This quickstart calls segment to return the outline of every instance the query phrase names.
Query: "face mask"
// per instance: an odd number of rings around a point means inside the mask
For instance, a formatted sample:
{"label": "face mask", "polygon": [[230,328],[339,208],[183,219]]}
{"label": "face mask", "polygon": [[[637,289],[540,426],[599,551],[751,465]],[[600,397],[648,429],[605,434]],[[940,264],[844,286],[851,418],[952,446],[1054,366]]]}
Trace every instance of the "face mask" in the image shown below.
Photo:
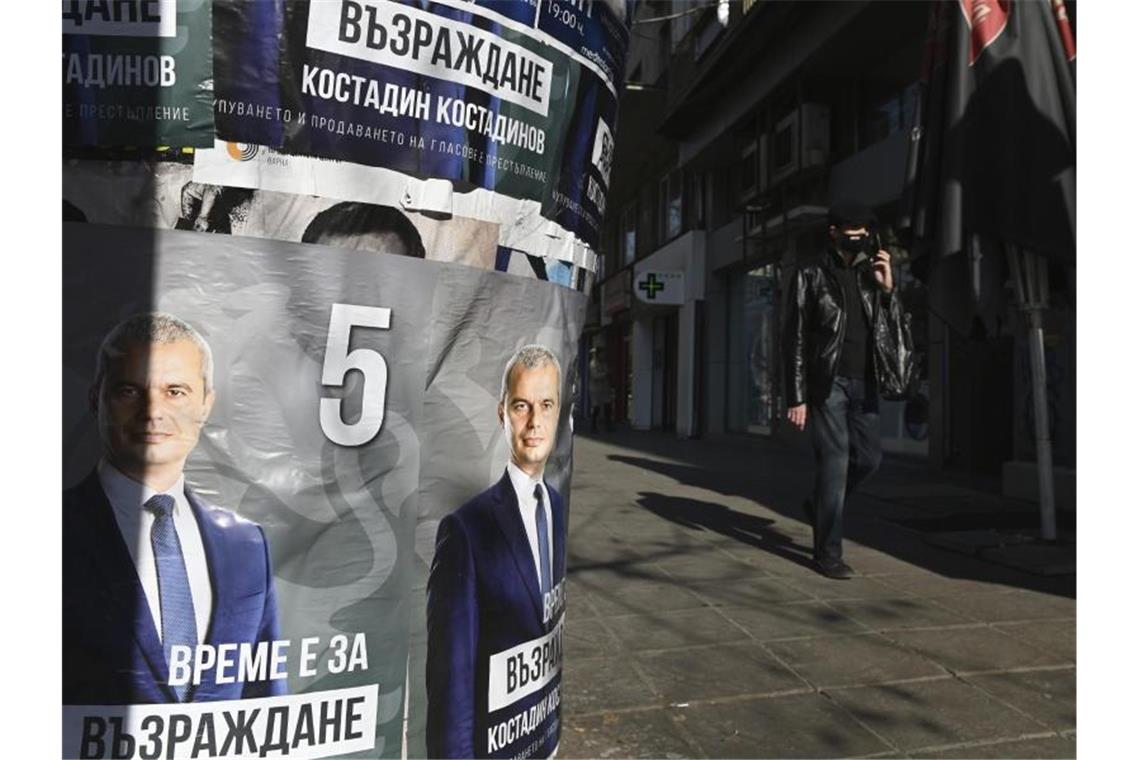
{"label": "face mask", "polygon": [[856,237],[851,237],[841,234],[838,237],[838,246],[840,251],[853,256],[859,253],[865,253],[870,244],[870,235],[864,235]]}

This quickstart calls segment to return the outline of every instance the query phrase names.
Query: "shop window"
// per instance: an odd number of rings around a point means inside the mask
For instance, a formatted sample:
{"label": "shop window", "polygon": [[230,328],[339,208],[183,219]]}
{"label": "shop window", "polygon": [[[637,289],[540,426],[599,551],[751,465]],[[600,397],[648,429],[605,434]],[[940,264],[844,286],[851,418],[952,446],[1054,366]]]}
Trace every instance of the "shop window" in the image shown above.
{"label": "shop window", "polygon": [[662,242],[670,240],[682,233],[684,229],[683,176],[682,171],[674,171],[661,180],[659,188],[660,192],[661,211],[660,220],[661,224],[660,233],[660,238]]}
{"label": "shop window", "polygon": [[637,244],[637,207],[633,205],[625,210],[622,215],[622,235],[621,242],[622,264],[627,265],[631,264],[636,260]]}

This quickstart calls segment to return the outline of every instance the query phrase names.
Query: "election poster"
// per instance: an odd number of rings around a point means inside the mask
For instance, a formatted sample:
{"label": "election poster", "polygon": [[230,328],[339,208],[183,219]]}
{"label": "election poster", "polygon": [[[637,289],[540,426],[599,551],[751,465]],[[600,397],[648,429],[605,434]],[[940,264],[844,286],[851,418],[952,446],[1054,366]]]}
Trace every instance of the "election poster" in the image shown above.
{"label": "election poster", "polygon": [[[577,350],[598,265],[588,216],[603,214],[626,31],[619,3],[297,1],[243,3],[211,2],[216,124],[206,141],[125,142],[100,121],[82,150],[69,146],[63,166],[63,756],[89,758],[216,757],[551,757],[558,749],[574,405],[581,361]],[[75,23],[130,20],[130,3],[79,3]],[[321,87],[348,84],[379,96],[379,107],[320,97]],[[136,16],[174,7],[180,22],[197,4],[135,3]],[[317,95],[302,93],[307,67],[318,67]],[[462,104],[438,123],[437,97]],[[211,88],[207,86],[175,99],[184,106]],[[510,168],[525,161],[542,181]],[[448,140],[453,147],[433,152],[430,139]]]}
{"label": "election poster", "polygon": [[63,55],[63,141],[65,146],[132,147],[144,148],[156,146],[209,147],[214,139],[211,0],[62,0]]}
{"label": "election poster", "polygon": [[[64,755],[79,757],[135,756],[159,750],[178,756],[243,757],[256,755],[398,757],[404,747],[409,705],[423,702],[406,694],[423,680],[409,674],[411,632],[423,630],[423,576],[431,562],[433,524],[501,475],[511,449],[496,415],[503,364],[523,345],[542,344],[564,359],[557,385],[568,389],[586,297],[569,289],[454,263],[431,262],[400,251],[381,253],[238,237],[69,223],[65,225],[64,340]],[[151,481],[165,463],[197,521],[201,549],[181,543],[194,606],[210,607],[201,635],[169,647],[163,564],[151,581],[161,602],[152,617],[144,572],[131,572],[148,537],[138,526],[126,534],[117,505],[165,485]],[[569,399],[560,406],[546,478],[552,491],[567,492],[570,463]],[[155,385],[174,385],[179,393],[138,407],[138,393]],[[165,355],[170,345],[193,347],[180,365]],[[561,663],[548,646],[548,670],[556,675]],[[196,555],[203,587],[193,579]],[[160,562],[157,544],[148,557]]]}
{"label": "election poster", "polygon": [[460,193],[481,189],[538,203],[544,216],[596,247],[605,206],[616,126],[617,95],[628,36],[621,2],[474,2],[455,0],[427,3],[380,0],[329,0],[280,4],[221,0],[215,3],[216,130],[221,140],[268,146],[286,154],[331,159],[391,169],[413,177],[449,179]]}

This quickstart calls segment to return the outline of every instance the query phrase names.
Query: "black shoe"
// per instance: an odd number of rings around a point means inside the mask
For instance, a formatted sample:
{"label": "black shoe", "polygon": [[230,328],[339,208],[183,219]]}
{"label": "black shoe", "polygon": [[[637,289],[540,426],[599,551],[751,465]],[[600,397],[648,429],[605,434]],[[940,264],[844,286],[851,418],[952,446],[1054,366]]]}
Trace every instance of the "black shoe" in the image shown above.
{"label": "black shoe", "polygon": [[815,564],[818,572],[828,578],[838,580],[844,580],[849,579],[855,574],[851,567],[841,560],[831,559],[824,560],[816,560]]}

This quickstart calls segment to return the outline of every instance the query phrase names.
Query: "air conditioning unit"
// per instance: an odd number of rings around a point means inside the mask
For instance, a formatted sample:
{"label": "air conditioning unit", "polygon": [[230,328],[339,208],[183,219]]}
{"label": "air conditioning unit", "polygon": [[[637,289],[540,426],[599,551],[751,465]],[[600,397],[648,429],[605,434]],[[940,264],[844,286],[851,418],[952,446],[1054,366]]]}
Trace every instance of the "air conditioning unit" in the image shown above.
{"label": "air conditioning unit", "polygon": [[830,108],[825,104],[805,103],[778,121],[772,131],[768,161],[770,172],[770,181],[774,184],[782,181],[806,168],[826,165],[829,154],[830,132]]}

